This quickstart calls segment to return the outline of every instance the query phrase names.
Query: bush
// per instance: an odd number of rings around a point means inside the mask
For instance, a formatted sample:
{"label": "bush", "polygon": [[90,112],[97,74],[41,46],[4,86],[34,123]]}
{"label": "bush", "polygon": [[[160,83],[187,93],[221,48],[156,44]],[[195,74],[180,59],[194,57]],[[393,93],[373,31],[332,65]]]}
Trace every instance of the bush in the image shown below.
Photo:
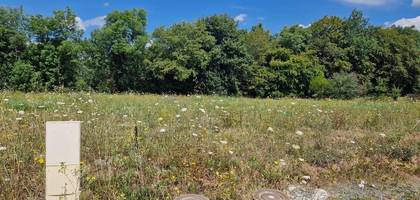
{"label": "bush", "polygon": [[13,69],[12,69],[10,81],[11,85],[11,89],[28,92],[29,91],[37,91],[41,89],[40,82],[38,78],[39,76],[35,71],[32,65],[19,61],[17,62],[16,62]]}
{"label": "bush", "polygon": [[397,101],[398,99],[401,95],[401,89],[394,86],[391,90],[390,96],[392,97],[394,101]]}
{"label": "bush", "polygon": [[327,96],[330,89],[331,84],[329,80],[322,76],[318,76],[318,77],[313,78],[310,82],[309,90],[313,97],[322,98]]}
{"label": "bush", "polygon": [[332,79],[331,82],[331,86],[329,91],[330,95],[334,98],[343,99],[349,99],[357,97],[360,93],[360,86],[358,82],[358,79],[354,73],[338,73],[334,74]]}

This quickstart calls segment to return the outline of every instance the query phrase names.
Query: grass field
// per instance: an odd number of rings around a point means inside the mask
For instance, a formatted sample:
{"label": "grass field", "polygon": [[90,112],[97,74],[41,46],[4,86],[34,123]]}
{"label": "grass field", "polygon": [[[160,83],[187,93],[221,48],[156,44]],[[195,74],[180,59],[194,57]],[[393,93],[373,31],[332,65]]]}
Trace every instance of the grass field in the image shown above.
{"label": "grass field", "polygon": [[[289,185],[299,185],[310,188],[332,188],[349,187],[362,184],[382,191],[386,194],[385,198],[404,199],[414,199],[420,195],[420,103],[403,99],[399,101],[358,99],[349,101],[289,99],[272,100],[209,96],[169,96],[125,94],[115,95],[78,93],[28,93],[0,92],[0,199],[44,199],[44,187],[45,121],[82,120],[82,197],[86,199],[171,199],[181,193],[201,193],[213,199],[251,199],[252,192],[261,188],[273,188],[286,191]],[[136,125],[138,129],[137,147],[133,131]],[[340,199],[339,194],[332,193],[334,198]],[[353,198],[369,198],[367,195]],[[405,189],[393,191],[396,187]]]}

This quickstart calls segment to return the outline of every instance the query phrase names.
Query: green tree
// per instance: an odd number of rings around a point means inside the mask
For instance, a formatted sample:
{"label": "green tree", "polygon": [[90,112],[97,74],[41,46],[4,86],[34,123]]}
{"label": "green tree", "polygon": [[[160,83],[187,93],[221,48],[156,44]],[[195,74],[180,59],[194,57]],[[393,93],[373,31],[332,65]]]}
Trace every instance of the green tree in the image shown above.
{"label": "green tree", "polygon": [[92,34],[92,42],[95,50],[90,52],[95,53],[91,56],[97,59],[92,67],[97,75],[94,81],[94,88],[104,91],[121,92],[121,91],[134,90],[140,88],[138,77],[142,77],[139,74],[144,67],[145,46],[147,42],[147,38],[145,30],[146,22],[146,12],[142,9],[135,9],[127,11],[115,11],[106,16],[105,20],[105,24],[103,28],[95,30]]}

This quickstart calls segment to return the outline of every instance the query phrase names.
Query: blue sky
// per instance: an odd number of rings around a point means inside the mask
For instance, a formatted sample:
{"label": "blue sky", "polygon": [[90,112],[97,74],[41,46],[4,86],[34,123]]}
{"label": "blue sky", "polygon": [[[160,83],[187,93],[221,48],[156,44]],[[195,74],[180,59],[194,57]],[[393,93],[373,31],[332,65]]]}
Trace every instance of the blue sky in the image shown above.
{"label": "blue sky", "polygon": [[370,20],[371,23],[378,25],[384,25],[395,24],[403,26],[408,26],[415,25],[420,31],[420,0],[175,0],[81,0],[75,0],[71,1],[61,0],[0,0],[0,5],[4,6],[17,7],[22,5],[28,14],[36,14],[51,15],[52,10],[61,9],[69,5],[77,14],[80,22],[80,27],[86,30],[86,36],[93,29],[99,27],[103,24],[103,16],[114,10],[124,10],[134,8],[143,8],[147,11],[148,17],[148,21],[147,30],[149,33],[159,26],[168,26],[174,23],[184,21],[193,21],[201,17],[210,15],[227,13],[237,20],[241,28],[249,28],[253,25],[262,22],[264,26],[274,32],[279,32],[282,27],[295,24],[309,25],[314,21],[326,15],[333,15],[346,17],[350,14],[352,9],[356,8],[361,9]]}

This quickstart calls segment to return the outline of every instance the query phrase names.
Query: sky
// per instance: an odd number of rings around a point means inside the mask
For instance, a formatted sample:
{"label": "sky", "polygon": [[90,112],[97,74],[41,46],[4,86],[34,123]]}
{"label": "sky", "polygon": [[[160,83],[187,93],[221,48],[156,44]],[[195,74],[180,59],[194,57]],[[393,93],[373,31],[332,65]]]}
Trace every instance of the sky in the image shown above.
{"label": "sky", "polygon": [[201,17],[219,14],[227,14],[233,17],[238,23],[240,28],[248,29],[256,24],[261,23],[274,33],[280,32],[283,27],[298,24],[304,26],[308,26],[315,21],[325,16],[329,16],[333,15],[343,17],[348,17],[353,9],[361,9],[372,24],[387,26],[393,25],[406,26],[414,26],[420,31],[420,0],[71,0],[0,0],[0,6],[15,7],[22,6],[27,14],[34,14],[51,15],[53,10],[62,9],[68,6],[76,12],[79,25],[80,28],[85,30],[85,36],[89,36],[91,31],[103,25],[106,14],[116,10],[125,10],[135,8],[143,8],[146,10],[148,19],[147,30],[150,34],[156,27],[169,26],[175,23],[187,21],[188,22],[195,21]]}

